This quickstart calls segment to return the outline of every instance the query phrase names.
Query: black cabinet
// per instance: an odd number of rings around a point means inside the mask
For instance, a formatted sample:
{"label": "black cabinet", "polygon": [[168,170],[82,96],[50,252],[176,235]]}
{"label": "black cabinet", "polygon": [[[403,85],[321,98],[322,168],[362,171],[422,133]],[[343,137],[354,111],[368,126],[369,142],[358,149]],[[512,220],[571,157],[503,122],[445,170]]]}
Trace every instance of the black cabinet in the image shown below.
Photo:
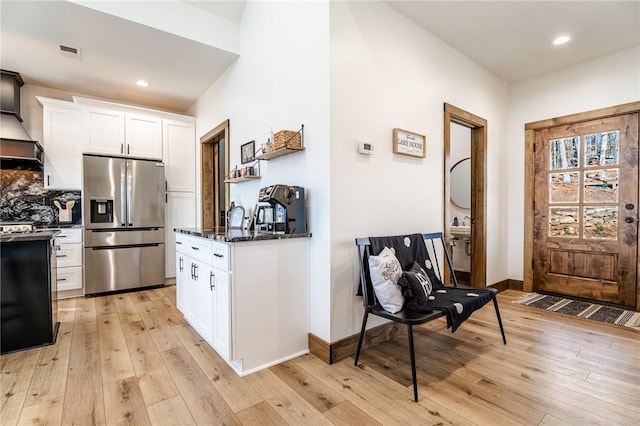
{"label": "black cabinet", "polygon": [[59,323],[57,322],[56,265],[54,250],[54,240],[50,238],[38,239],[22,238],[11,238],[10,242],[3,240],[0,244],[1,267],[0,271],[1,295],[1,337],[0,352],[5,353],[55,343]]}

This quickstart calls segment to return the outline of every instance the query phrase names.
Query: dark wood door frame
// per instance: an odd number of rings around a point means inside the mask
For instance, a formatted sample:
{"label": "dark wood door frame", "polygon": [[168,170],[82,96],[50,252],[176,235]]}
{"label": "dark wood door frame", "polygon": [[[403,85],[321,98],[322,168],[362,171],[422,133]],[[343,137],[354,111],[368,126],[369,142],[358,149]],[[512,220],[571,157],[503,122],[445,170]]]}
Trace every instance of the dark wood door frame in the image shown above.
{"label": "dark wood door frame", "polygon": [[[535,133],[540,130],[561,125],[566,125],[632,113],[640,112],[640,101],[626,104],[559,117],[525,124],[525,177],[524,200],[524,225],[523,290],[529,292],[533,291],[533,260],[534,210],[534,151]],[[640,282],[636,292],[636,310],[640,312]],[[640,256],[638,256],[638,269],[640,272]],[[640,235],[638,243],[640,248]]]}
{"label": "dark wood door frame", "polygon": [[450,198],[450,185],[449,172],[452,166],[450,155],[450,126],[452,122],[471,129],[471,210],[472,214],[471,235],[471,284],[481,288],[487,286],[486,267],[486,162],[487,140],[487,120],[445,102],[444,107],[444,221],[443,229],[448,247],[451,241],[450,227],[451,221]]}
{"label": "dark wood door frame", "polygon": [[229,184],[220,181],[217,171],[217,166],[214,162],[214,157],[217,153],[216,146],[221,140],[225,144],[224,153],[224,171],[223,175],[226,177],[229,169],[229,120],[226,120],[200,138],[201,146],[201,225],[204,228],[211,228],[217,226],[220,222],[220,208],[214,207],[218,198],[221,185],[225,185],[225,205],[223,210],[227,211],[229,207]]}

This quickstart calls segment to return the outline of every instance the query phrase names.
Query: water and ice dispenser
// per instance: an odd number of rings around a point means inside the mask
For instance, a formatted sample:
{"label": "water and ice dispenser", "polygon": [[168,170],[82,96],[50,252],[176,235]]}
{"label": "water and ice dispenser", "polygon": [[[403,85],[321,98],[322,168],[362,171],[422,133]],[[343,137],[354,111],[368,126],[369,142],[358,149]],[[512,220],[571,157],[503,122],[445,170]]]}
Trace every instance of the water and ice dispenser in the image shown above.
{"label": "water and ice dispenser", "polygon": [[113,199],[90,199],[90,223],[113,223],[114,218],[113,215]]}

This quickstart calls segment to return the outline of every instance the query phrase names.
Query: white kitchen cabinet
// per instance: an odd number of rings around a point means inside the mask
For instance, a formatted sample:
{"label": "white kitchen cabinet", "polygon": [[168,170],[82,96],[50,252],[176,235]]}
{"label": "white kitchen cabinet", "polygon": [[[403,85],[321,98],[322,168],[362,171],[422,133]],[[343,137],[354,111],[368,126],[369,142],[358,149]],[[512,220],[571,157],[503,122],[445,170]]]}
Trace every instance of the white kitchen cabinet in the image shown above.
{"label": "white kitchen cabinet", "polygon": [[230,359],[231,352],[230,307],[231,298],[230,291],[230,274],[222,270],[212,268],[213,296],[213,331],[212,336],[214,349],[226,360]]}
{"label": "white kitchen cabinet", "polygon": [[[185,306],[181,311],[187,320],[231,367],[242,376],[285,361],[308,352],[308,238],[291,238],[253,241],[225,242],[210,238],[188,235],[178,232],[176,236],[177,246],[176,262],[178,266],[177,281],[178,304]],[[178,270],[181,264],[191,267],[191,262],[200,262],[197,274],[202,281],[203,270],[210,274],[206,280],[212,293],[207,296],[204,285],[196,286],[189,275],[185,276]],[[210,321],[211,330],[203,324],[203,320]],[[209,269],[201,265],[208,257]],[[210,314],[204,313],[205,309],[210,309]],[[206,246],[209,250],[203,255]],[[199,300],[190,303],[195,298]]]}
{"label": "white kitchen cabinet", "polygon": [[125,113],[125,154],[132,157],[154,159],[162,160],[162,120],[157,116]]}
{"label": "white kitchen cabinet", "polygon": [[57,295],[59,299],[63,298],[81,296],[83,293],[83,259],[82,236],[82,228],[60,228],[60,233],[55,238],[56,250],[55,254],[57,267]]}
{"label": "white kitchen cabinet", "polygon": [[160,116],[128,113],[114,109],[108,109],[84,105],[82,113],[83,143],[83,152],[87,153],[109,155],[162,160],[162,124]]}
{"label": "white kitchen cabinet", "polygon": [[176,256],[178,271],[182,263],[182,271],[176,275],[177,297],[182,305],[181,311],[187,320],[200,335],[213,347],[216,339],[214,332],[214,310],[215,284],[216,278],[211,265],[212,257],[212,240],[196,238],[181,234],[176,236],[177,250]]}
{"label": "white kitchen cabinet", "polygon": [[[187,290],[185,287],[190,280],[190,276],[191,268],[190,270],[191,261],[189,257],[179,249],[180,247],[178,244],[178,249],[176,252],[175,273],[176,279],[176,303],[177,307],[186,317],[188,304],[187,299]],[[177,285],[178,281],[182,285]]]}
{"label": "white kitchen cabinet", "polygon": [[165,263],[166,267],[165,273],[166,278],[176,277],[177,272],[175,263],[169,260],[175,258],[176,252],[176,235],[174,231],[175,228],[194,228],[196,225],[196,200],[194,192],[166,192],[165,220],[165,256],[167,261]]}
{"label": "white kitchen cabinet", "polygon": [[195,125],[193,121],[182,121],[167,119],[163,119],[163,133],[162,137],[163,145],[163,157],[165,164],[165,176],[167,183],[167,191],[176,192],[174,191],[195,192],[196,168],[195,162],[196,154]]}
{"label": "white kitchen cabinet", "polygon": [[82,112],[83,146],[83,152],[88,153],[110,155],[125,155],[125,116],[124,112],[96,107],[84,106]]}
{"label": "white kitchen cabinet", "polygon": [[80,110],[74,103],[41,97],[36,97],[43,108],[43,134],[44,162],[44,185],[45,189],[68,190],[80,190],[82,183],[81,170],[82,159],[81,136],[81,115]]}

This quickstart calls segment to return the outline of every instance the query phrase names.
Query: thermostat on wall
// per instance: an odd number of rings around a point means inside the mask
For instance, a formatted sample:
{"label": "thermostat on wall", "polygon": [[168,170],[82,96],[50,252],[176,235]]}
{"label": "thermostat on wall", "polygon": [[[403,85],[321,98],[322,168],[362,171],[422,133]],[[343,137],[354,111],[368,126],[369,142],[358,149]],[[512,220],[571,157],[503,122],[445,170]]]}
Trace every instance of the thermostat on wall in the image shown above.
{"label": "thermostat on wall", "polygon": [[358,143],[358,152],[362,154],[370,155],[374,153],[373,152],[374,148],[372,144],[363,142]]}

